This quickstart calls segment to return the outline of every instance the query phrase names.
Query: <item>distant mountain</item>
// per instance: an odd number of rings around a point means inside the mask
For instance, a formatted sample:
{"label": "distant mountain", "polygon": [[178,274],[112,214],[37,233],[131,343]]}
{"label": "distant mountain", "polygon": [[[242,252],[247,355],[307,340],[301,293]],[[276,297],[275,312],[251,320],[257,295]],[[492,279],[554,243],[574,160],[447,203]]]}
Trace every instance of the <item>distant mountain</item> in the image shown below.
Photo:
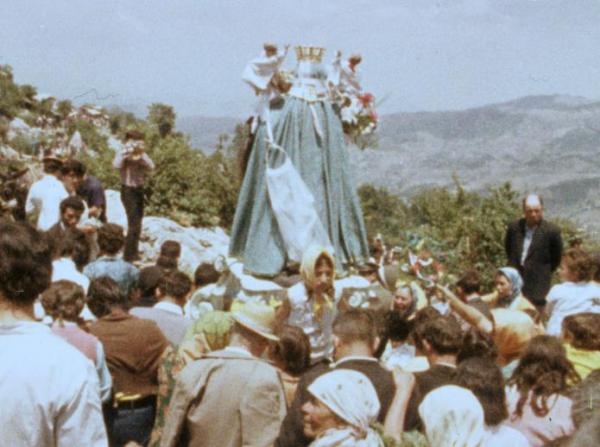
{"label": "distant mountain", "polygon": [[[578,97],[554,95],[524,97],[503,103],[459,111],[400,113],[386,115],[381,118],[379,129],[379,148],[366,150],[350,149],[350,154],[357,182],[384,186],[400,196],[407,198],[425,187],[453,185],[452,175],[457,175],[466,188],[480,192],[509,180],[519,192],[535,191],[544,194],[549,217],[560,216],[575,220],[592,232],[600,232],[600,102]],[[195,117],[179,119],[177,129],[190,134],[193,145],[211,153],[220,133],[231,133],[239,119]]]}
{"label": "distant mountain", "polygon": [[176,124],[177,130],[189,135],[191,146],[207,154],[212,153],[215,149],[219,136],[223,134],[233,134],[235,127],[242,120],[228,117],[217,117],[191,116],[178,118]]}
{"label": "distant mountain", "polygon": [[553,95],[524,97],[509,102],[460,111],[448,112],[400,113],[382,116],[379,132],[379,148],[362,151],[352,150],[351,157],[359,183],[367,182],[386,187],[403,197],[408,197],[424,187],[453,185],[452,177],[455,173],[467,189],[481,191],[509,180],[520,192],[535,191],[543,193],[549,214],[573,219],[591,231],[600,232],[600,101],[593,101],[583,98]]}

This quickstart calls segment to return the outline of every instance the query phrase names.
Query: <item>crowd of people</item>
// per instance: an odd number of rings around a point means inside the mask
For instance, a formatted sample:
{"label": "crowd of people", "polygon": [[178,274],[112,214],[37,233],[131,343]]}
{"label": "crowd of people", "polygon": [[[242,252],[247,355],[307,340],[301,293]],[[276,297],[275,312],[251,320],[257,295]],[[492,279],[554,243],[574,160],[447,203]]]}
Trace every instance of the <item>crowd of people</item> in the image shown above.
{"label": "crowd of people", "polygon": [[[0,391],[4,398],[1,422],[0,444],[15,446],[56,446],[72,444],[90,446],[393,446],[586,446],[599,444],[600,413],[596,412],[600,391],[600,256],[576,246],[563,251],[560,229],[543,219],[543,200],[531,194],[523,200],[524,217],[506,228],[507,264],[494,271],[494,291],[482,290],[481,271],[457,272],[456,282],[444,285],[417,277],[394,275],[394,263],[383,267],[376,260],[358,270],[362,277],[336,279],[336,260],[328,248],[313,246],[306,248],[297,276],[289,277],[285,297],[278,301],[218,293],[223,274],[211,264],[199,264],[193,279],[178,269],[181,246],[176,241],[164,241],[154,265],[135,265],[140,209],[132,204],[133,236],[126,236],[122,226],[106,222],[99,186],[78,161],[45,160],[45,184],[31,191],[27,204],[38,211],[37,225],[0,219]],[[125,200],[136,201],[151,163],[144,159],[143,145],[135,142],[128,153],[136,167],[122,171]],[[99,221],[90,231],[80,217],[86,213]],[[355,291],[366,290],[366,300],[355,299]],[[560,281],[552,286],[553,271],[557,270]],[[115,167],[123,169],[123,160],[116,157]]]}

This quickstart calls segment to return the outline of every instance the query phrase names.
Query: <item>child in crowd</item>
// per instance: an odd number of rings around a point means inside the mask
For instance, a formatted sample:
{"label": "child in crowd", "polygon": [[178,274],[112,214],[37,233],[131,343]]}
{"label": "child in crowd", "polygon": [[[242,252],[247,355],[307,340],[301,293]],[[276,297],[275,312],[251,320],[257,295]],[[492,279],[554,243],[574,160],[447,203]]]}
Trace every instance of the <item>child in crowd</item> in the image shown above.
{"label": "child in crowd", "polygon": [[73,282],[65,280],[60,280],[53,283],[42,295],[42,304],[45,311],[53,320],[51,330],[57,335],[64,339],[80,351],[93,362],[98,373],[101,398],[103,402],[109,401],[111,397],[112,380],[107,365],[102,343],[85,329],[84,322],[79,316],[85,306],[85,293],[81,286]]}
{"label": "child in crowd", "polygon": [[567,357],[571,362],[582,379],[588,376],[591,372],[600,368],[600,314],[596,313],[586,312],[568,316],[563,320],[562,327],[563,331],[562,336]]}

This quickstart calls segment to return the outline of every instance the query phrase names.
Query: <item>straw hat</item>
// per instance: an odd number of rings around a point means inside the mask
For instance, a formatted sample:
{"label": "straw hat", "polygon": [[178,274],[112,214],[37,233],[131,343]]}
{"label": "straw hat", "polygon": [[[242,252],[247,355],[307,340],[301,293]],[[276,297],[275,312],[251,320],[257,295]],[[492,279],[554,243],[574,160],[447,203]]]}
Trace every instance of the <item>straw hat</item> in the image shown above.
{"label": "straw hat", "polygon": [[269,340],[277,341],[278,337],[274,334],[275,320],[275,313],[274,309],[266,304],[258,302],[247,302],[232,313],[232,317],[237,323]]}

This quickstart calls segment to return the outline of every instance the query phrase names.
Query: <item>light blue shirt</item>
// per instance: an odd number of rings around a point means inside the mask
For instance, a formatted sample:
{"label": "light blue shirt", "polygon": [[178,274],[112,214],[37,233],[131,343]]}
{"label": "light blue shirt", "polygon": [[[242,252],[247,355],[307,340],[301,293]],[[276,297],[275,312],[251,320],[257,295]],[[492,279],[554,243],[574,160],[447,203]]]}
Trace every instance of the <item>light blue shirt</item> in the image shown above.
{"label": "light blue shirt", "polygon": [[128,296],[138,280],[139,274],[139,270],[131,264],[116,256],[102,256],[95,261],[89,264],[83,269],[83,273],[91,280],[104,276],[108,276],[116,282],[124,293]]}

